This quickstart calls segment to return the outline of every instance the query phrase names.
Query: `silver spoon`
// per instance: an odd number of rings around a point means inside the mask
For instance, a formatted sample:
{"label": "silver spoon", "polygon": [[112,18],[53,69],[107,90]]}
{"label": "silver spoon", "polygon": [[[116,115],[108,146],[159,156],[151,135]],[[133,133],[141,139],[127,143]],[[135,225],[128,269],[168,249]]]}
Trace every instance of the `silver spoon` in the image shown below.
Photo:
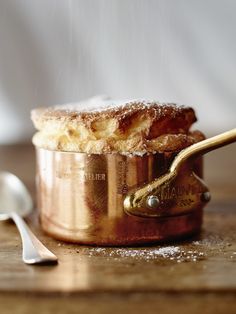
{"label": "silver spoon", "polygon": [[33,207],[33,203],[30,195],[27,189],[20,179],[14,175],[8,172],[0,172],[0,220],[5,220],[12,219],[15,223],[19,231],[21,236],[23,249],[22,256],[23,261],[27,264],[55,263],[57,263],[57,257],[44,246],[31,231],[22,218],[26,216],[31,212]]}

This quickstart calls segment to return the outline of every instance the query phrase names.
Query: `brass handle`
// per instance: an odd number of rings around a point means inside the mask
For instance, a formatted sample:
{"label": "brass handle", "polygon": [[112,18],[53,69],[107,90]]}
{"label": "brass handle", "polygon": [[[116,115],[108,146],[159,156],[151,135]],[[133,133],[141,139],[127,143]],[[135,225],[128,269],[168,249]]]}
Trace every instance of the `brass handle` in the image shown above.
{"label": "brass handle", "polygon": [[178,174],[179,170],[187,160],[195,158],[213,150],[236,141],[236,128],[226,132],[194,144],[183,150],[176,156],[167,173],[133,192],[127,194],[124,200],[124,209],[126,213],[133,215],[145,217],[155,217],[166,216],[175,214],[179,214],[193,210],[200,201],[204,202],[209,200],[209,192],[204,182],[193,173],[191,172],[184,174],[189,177],[190,182],[196,186],[198,190],[198,196],[194,195],[190,195],[186,198],[183,206],[175,202],[172,206],[166,206],[167,201],[160,201],[160,197],[158,197],[162,191],[171,185],[181,184],[182,180],[178,178]]}
{"label": "brass handle", "polygon": [[227,145],[236,141],[236,128],[229,131],[225,132],[197,143],[190,146],[179,153],[174,160],[169,170],[169,172],[179,171],[178,170],[181,166],[187,159],[203,155],[211,151],[221,147]]}

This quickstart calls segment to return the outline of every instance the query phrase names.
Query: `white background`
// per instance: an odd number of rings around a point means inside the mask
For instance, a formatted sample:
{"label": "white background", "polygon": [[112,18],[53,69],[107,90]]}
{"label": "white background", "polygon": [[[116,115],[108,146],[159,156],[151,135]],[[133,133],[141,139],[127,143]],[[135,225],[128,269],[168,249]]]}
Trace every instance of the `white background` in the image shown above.
{"label": "white background", "polygon": [[236,126],[236,88],[235,84],[236,68],[236,1],[222,0],[72,0],[0,0],[0,143],[11,143],[30,139],[33,129],[30,119],[30,109],[40,105],[49,105],[77,101],[98,94],[107,94],[115,98],[145,98],[190,105],[195,108],[200,121],[197,126],[208,134],[215,134]]}

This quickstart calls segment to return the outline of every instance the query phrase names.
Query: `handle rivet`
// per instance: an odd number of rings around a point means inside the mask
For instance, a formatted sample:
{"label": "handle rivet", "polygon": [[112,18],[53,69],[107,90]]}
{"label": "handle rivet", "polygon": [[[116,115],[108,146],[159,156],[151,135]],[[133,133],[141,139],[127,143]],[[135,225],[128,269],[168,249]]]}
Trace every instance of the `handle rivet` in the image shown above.
{"label": "handle rivet", "polygon": [[148,207],[153,208],[157,208],[159,206],[160,202],[157,196],[153,195],[152,195],[148,196],[148,197],[146,202]]}
{"label": "handle rivet", "polygon": [[202,201],[205,202],[209,202],[211,198],[211,195],[209,191],[202,193],[201,198]]}

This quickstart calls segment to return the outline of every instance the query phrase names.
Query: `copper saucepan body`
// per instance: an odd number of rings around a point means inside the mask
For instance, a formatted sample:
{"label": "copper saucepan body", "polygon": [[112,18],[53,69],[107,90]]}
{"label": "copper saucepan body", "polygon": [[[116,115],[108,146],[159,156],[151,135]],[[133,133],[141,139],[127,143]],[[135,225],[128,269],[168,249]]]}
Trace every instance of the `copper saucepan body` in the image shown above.
{"label": "copper saucepan body", "polygon": [[[172,153],[159,153],[140,156],[116,154],[93,154],[53,151],[40,148],[36,148],[37,156],[37,185],[38,205],[41,223],[43,230],[54,238],[70,242],[95,245],[125,245],[149,243],[171,240],[188,236],[198,232],[202,223],[203,208],[208,199],[208,190],[202,181],[202,157],[184,163],[176,180],[156,191],[154,195],[148,195],[149,185],[152,181],[167,172],[176,154]],[[145,185],[147,189],[146,203],[131,211],[124,206],[124,200],[127,194]]]}

